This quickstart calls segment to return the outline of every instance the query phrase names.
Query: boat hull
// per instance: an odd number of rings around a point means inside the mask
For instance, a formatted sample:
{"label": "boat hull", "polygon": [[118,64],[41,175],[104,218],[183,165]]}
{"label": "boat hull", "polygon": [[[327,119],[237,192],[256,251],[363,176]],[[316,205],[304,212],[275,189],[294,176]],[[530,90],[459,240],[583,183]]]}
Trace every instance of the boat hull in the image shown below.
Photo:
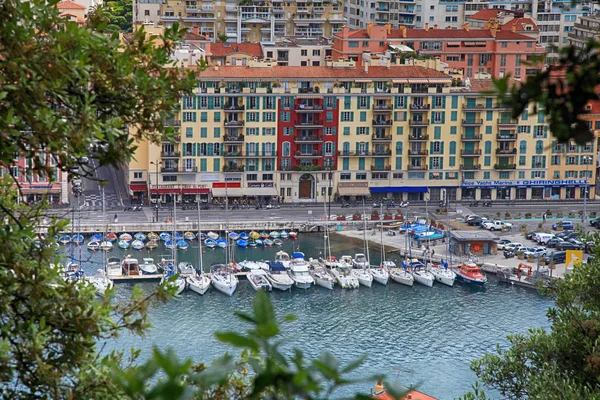
{"label": "boat hull", "polygon": [[356,277],[358,280],[359,284],[370,288],[372,287],[373,277],[368,272],[364,271],[363,272],[365,273],[359,273],[358,271],[354,271],[356,272]]}
{"label": "boat hull", "polygon": [[312,285],[312,283],[311,282],[301,281],[294,281],[294,286],[300,289],[305,289],[303,290],[309,289]]}
{"label": "boat hull", "polygon": [[228,296],[232,296],[235,291],[237,287],[237,278],[233,278],[230,282],[224,282],[220,280],[216,279],[212,279],[212,285],[213,285],[215,289]]}
{"label": "boat hull", "polygon": [[407,274],[395,274],[391,273],[390,277],[394,282],[408,286],[413,286],[414,284],[414,279],[411,275]]}
{"label": "boat hull", "polygon": [[332,280],[318,278],[314,278],[315,280],[316,285],[320,286],[326,289],[333,290],[334,286],[334,281]]}
{"label": "boat hull", "polygon": [[383,285],[387,285],[387,284],[389,280],[389,275],[387,272],[383,273],[377,273],[381,271],[375,271],[371,270],[369,271],[373,277],[373,281],[379,284]]}
{"label": "boat hull", "polygon": [[456,280],[462,282],[470,284],[477,286],[481,286],[482,287],[486,284],[487,280],[483,281],[484,280],[474,280],[463,276],[459,274],[461,273],[457,273],[456,278]]}
{"label": "boat hull", "polygon": [[435,278],[421,275],[415,274],[414,277],[414,281],[418,283],[428,287],[432,287],[435,280]]}
{"label": "boat hull", "polygon": [[194,277],[187,277],[186,280],[189,289],[194,292],[198,294],[203,295],[208,291],[211,285],[211,281],[209,277],[205,275]]}

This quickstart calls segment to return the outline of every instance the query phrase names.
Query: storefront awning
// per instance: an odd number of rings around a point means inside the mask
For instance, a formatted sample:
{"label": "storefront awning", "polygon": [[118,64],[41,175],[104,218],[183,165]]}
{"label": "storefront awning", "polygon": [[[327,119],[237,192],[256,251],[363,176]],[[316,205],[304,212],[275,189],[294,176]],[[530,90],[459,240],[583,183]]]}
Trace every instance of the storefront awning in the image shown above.
{"label": "storefront awning", "polygon": [[338,192],[340,196],[369,196],[370,194],[369,188],[366,186],[363,186],[359,187],[338,187]]}
{"label": "storefront awning", "polygon": [[24,194],[43,194],[60,193],[62,189],[58,188],[22,188],[21,191]]}
{"label": "storefront awning", "polygon": [[158,195],[167,194],[178,194],[182,192],[181,188],[161,188],[157,189],[151,189],[150,193],[153,194],[160,194]]}
{"label": "storefront awning", "polygon": [[408,46],[403,44],[389,44],[389,47],[394,50],[400,52],[404,53],[407,52],[415,52],[415,50]]}
{"label": "storefront awning", "polygon": [[147,187],[146,184],[130,184],[130,190],[133,192],[145,192],[147,191]]}
{"label": "storefront awning", "polygon": [[244,195],[241,188],[212,188],[212,196],[215,197],[225,197],[227,194],[227,197],[243,197]]}
{"label": "storefront awning", "polygon": [[402,186],[404,187],[373,187],[369,188],[371,193],[424,193],[428,192],[428,188],[426,187]]}
{"label": "storefront awning", "polygon": [[210,193],[210,189],[208,188],[184,188],[183,190],[183,194],[208,194]]}
{"label": "storefront awning", "polygon": [[262,187],[260,188],[247,188],[246,187],[245,192],[247,196],[275,196],[277,195],[277,191],[275,187]]}

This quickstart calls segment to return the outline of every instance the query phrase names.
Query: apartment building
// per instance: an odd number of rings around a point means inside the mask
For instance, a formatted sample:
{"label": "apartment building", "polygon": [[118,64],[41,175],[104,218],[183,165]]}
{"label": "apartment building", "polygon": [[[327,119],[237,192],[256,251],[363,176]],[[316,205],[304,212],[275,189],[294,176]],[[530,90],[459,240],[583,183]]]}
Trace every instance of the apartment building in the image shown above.
{"label": "apartment building", "polygon": [[[464,77],[474,78],[476,73],[485,73],[495,77],[501,77],[510,73],[513,77],[520,78],[534,73],[539,70],[534,66],[526,64],[545,54],[545,47],[538,45],[534,38],[517,33],[515,24],[509,29],[490,23],[483,29],[471,29],[467,23],[460,30],[442,29],[426,25],[425,29],[415,29],[403,27],[399,29],[392,29],[390,24],[383,26],[370,25],[365,29],[352,31],[345,27],[333,37],[332,54],[333,59],[352,59],[361,65],[363,53],[380,54],[398,51],[399,47],[417,52],[420,56],[438,57],[451,68],[464,70]],[[393,54],[395,58],[401,54]]]}
{"label": "apartment building", "polygon": [[597,40],[600,36],[600,17],[597,13],[596,15],[582,16],[577,23],[574,24],[573,31],[568,34],[569,44],[572,46],[579,48],[583,48],[587,41],[593,39]]}
{"label": "apartment building", "polygon": [[287,38],[274,42],[262,42],[260,45],[262,49],[262,58],[276,60],[278,66],[321,66],[325,65],[326,58],[332,56],[331,40],[324,38]]}
{"label": "apartment building", "polygon": [[295,2],[286,2],[275,0],[269,2],[259,1],[234,1],[170,0],[155,2],[155,0],[133,0],[133,17],[135,23],[160,23],[170,27],[175,21],[190,29],[197,28],[199,33],[209,38],[214,38],[225,34],[231,42],[250,42],[273,41],[278,37],[290,36],[309,37],[330,37],[333,33],[338,32],[346,21],[343,15],[342,4],[335,1],[304,0]]}
{"label": "apartment building", "polygon": [[194,96],[183,98],[181,110],[168,124],[177,130],[176,141],[159,144],[141,143],[129,168],[131,191],[159,201],[207,199],[228,197],[260,200],[277,196],[288,202],[326,201],[330,189],[334,197],[378,196],[407,200],[423,199],[426,192],[433,201],[448,195],[451,200],[464,198],[521,199],[582,198],[586,182],[593,197],[596,171],[589,168],[596,156],[595,145],[557,147],[548,131],[543,110],[535,116],[529,109],[516,119],[512,119],[510,110],[496,103],[496,98],[487,92],[492,88],[491,81],[465,79],[463,86],[452,86],[452,77],[440,71],[419,66],[394,65],[384,66],[358,66],[352,61],[328,61],[326,66],[293,67],[253,61],[249,65],[213,67],[198,73],[199,84]]}

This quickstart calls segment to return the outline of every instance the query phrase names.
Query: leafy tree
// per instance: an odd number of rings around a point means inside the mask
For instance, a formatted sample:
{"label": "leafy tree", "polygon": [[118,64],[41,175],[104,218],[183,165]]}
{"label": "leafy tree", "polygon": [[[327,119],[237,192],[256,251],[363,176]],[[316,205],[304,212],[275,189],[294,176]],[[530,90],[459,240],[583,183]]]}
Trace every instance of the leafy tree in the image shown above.
{"label": "leafy tree", "polygon": [[[115,27],[108,30],[111,32],[133,32],[133,15],[132,0],[117,0],[104,3],[101,9],[106,13],[110,25],[114,25]],[[116,27],[119,28],[115,31],[113,31]]]}
{"label": "leafy tree", "polygon": [[[600,283],[600,270],[598,261],[576,266],[572,274],[566,275],[564,280],[554,281],[551,286],[541,291],[555,299],[555,307],[548,310],[548,317],[551,322],[551,330],[531,329],[528,335],[512,335],[508,337],[510,344],[508,349],[497,348],[495,352],[487,355],[473,362],[471,366],[483,383],[499,391],[504,398],[517,399],[600,399],[600,296],[598,290]],[[464,399],[485,399],[485,394],[478,388],[477,392],[468,394]],[[600,249],[596,249],[596,261],[600,253]]]}
{"label": "leafy tree", "polygon": [[225,34],[222,33],[218,35],[218,38],[220,42],[225,43],[228,41],[229,37]]}

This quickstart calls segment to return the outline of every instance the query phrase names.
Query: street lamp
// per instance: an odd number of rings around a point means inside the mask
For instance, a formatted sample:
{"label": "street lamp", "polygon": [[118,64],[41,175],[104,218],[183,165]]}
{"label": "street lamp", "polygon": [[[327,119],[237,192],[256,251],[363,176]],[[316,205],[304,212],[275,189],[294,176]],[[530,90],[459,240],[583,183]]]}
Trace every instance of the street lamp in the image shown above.
{"label": "street lamp", "polygon": [[159,218],[158,211],[158,201],[159,197],[158,186],[158,180],[159,180],[158,176],[158,172],[159,166],[163,164],[162,163],[161,161],[153,162],[155,161],[150,161],[150,164],[155,165],[156,169],[156,183],[155,181],[156,188],[156,192],[157,198],[156,196],[155,211],[155,222],[158,222]]}
{"label": "street lamp", "polygon": [[584,208],[582,216],[582,225],[584,225],[586,221],[587,215],[587,208],[588,186],[588,168],[591,161],[593,161],[593,157],[589,156],[582,157],[586,165],[585,183],[584,190]]}

